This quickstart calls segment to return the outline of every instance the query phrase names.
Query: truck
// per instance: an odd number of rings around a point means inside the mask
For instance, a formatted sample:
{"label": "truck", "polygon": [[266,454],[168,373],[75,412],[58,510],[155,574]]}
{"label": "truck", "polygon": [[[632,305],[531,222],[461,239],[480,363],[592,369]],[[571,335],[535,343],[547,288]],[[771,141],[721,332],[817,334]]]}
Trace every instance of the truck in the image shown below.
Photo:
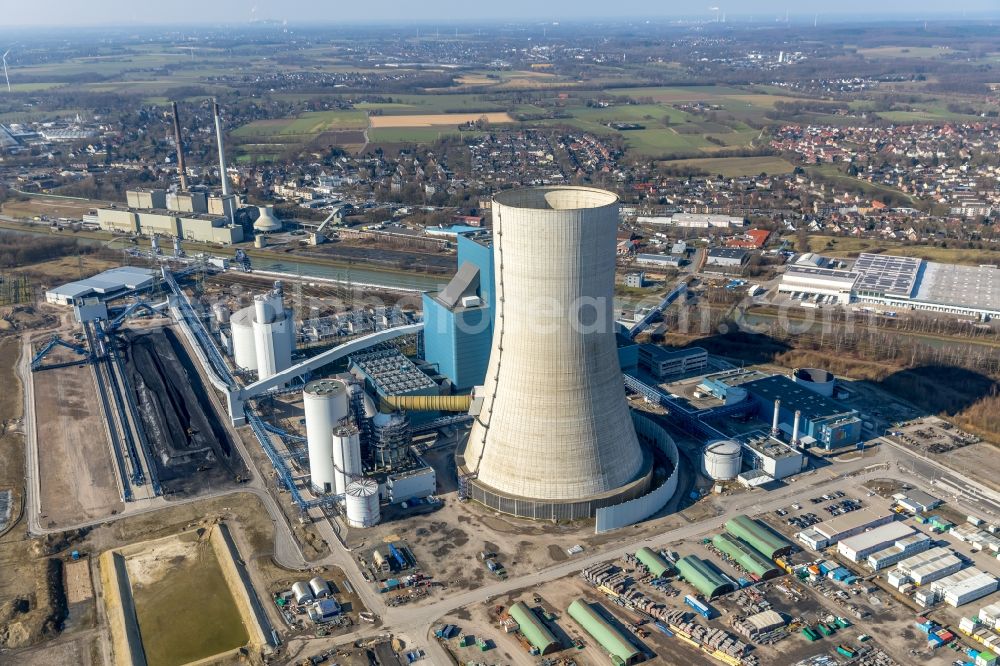
{"label": "truck", "polygon": [[701,601],[690,595],[686,595],[684,599],[685,603],[700,615],[706,619],[711,619],[712,613],[711,608]]}

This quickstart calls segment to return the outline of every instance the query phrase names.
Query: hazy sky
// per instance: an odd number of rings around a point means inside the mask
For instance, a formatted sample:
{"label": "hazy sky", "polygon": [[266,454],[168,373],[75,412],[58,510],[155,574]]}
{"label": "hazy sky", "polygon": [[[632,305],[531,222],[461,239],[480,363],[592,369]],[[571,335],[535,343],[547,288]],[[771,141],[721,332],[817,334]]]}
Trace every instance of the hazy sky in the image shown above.
{"label": "hazy sky", "polygon": [[332,22],[380,22],[424,20],[429,22],[470,21],[490,18],[571,20],[575,18],[658,17],[710,15],[709,8],[717,6],[731,17],[751,15],[762,20],[789,11],[793,16],[873,13],[923,17],[947,12],[958,17],[964,12],[1000,14],[1000,0],[958,0],[951,2],[936,0],[698,0],[634,0],[622,3],[592,0],[507,0],[497,3],[472,0],[380,0],[371,3],[330,0],[167,0],[153,3],[130,0],[49,0],[41,4],[4,0],[2,28],[17,25],[101,25],[228,22],[243,23],[249,20],[253,7],[259,19],[287,19],[289,23]]}

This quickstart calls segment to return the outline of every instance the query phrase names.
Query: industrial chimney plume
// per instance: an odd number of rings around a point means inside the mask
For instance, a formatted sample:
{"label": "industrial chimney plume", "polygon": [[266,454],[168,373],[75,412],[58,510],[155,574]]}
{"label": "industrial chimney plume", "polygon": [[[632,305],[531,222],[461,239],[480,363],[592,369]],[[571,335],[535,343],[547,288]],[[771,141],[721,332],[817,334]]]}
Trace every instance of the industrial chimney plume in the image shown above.
{"label": "industrial chimney plume", "polygon": [[173,126],[177,157],[177,166],[181,191],[187,191],[188,187],[185,163],[181,133],[181,129],[178,112],[178,107],[176,102],[172,102]]}

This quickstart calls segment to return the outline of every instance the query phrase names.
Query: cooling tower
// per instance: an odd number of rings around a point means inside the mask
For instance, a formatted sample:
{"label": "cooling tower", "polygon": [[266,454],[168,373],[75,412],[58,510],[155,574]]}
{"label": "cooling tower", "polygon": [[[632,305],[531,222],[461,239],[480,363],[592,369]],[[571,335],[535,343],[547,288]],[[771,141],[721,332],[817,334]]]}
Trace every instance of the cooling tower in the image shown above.
{"label": "cooling tower", "polygon": [[468,496],[496,510],[523,517],[560,520],[590,517],[602,506],[617,504],[647,492],[653,464],[638,442],[626,401],[617,352],[613,314],[613,296],[618,200],[614,193],[583,187],[542,187],[502,192],[493,199],[496,322],[481,409],[458,461],[460,474],[468,480]]}

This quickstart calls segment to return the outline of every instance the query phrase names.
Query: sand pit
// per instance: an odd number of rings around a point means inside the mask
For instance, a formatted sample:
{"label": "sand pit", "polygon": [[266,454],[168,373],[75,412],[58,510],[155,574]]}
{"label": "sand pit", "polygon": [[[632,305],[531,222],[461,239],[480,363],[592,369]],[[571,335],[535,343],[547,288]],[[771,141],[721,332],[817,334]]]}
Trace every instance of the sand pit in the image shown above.
{"label": "sand pit", "polygon": [[369,120],[373,129],[386,128],[428,127],[437,126],[455,126],[476,121],[485,118],[488,122],[496,124],[516,122],[508,113],[490,112],[488,113],[459,113],[437,114],[395,115],[372,116]]}

